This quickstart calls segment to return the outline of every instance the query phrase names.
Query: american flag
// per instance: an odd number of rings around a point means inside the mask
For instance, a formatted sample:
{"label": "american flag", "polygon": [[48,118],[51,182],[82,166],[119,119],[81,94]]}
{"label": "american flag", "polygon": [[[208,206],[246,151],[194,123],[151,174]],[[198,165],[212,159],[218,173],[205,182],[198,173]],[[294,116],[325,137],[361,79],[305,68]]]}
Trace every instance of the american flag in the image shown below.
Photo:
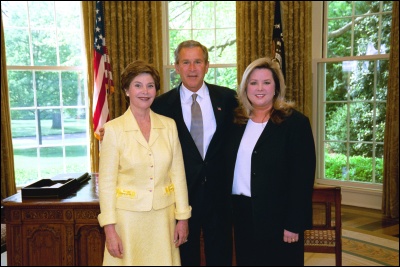
{"label": "american flag", "polygon": [[280,1],[275,1],[275,12],[274,17],[273,38],[273,58],[278,61],[281,67],[284,78],[285,76],[285,56],[284,47],[282,23],[281,18],[281,14]]}
{"label": "american flag", "polygon": [[93,119],[94,135],[99,141],[100,139],[99,129],[103,127],[103,124],[109,120],[109,112],[107,100],[107,95],[114,92],[114,87],[112,78],[111,67],[105,40],[105,32],[103,10],[103,1],[96,1],[96,21],[94,31],[94,82],[93,105]]}

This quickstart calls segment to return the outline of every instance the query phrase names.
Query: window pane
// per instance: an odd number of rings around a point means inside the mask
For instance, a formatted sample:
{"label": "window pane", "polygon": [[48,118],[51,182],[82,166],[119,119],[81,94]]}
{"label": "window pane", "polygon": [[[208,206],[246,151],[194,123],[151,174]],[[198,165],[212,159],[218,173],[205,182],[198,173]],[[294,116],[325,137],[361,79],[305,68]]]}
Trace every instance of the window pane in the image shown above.
{"label": "window pane", "polygon": [[[236,28],[236,2],[234,1],[217,1],[215,2],[216,8],[215,7],[216,13],[216,27],[217,29],[222,28]],[[219,18],[224,18],[222,19],[217,19]],[[236,36],[236,33],[233,35]]]}
{"label": "window pane", "polygon": [[362,23],[357,23],[354,27],[354,55],[360,56],[361,55],[374,55],[378,54],[378,39],[379,33],[375,29],[379,29],[379,16],[375,15],[370,16],[362,17]]}
{"label": "window pane", "polygon": [[67,172],[82,172],[82,170],[84,170],[88,169],[87,158],[88,157],[87,152],[87,146],[83,145],[79,146],[67,146],[65,147],[66,153],[66,166]]}
{"label": "window pane", "polygon": [[392,11],[392,2],[394,1],[382,1],[383,3],[383,11]]}
{"label": "window pane", "polygon": [[[372,182],[373,176],[373,167],[372,162],[373,163],[371,155],[372,153],[372,145],[367,144],[356,143],[351,145],[349,162],[349,181],[366,182]],[[361,151],[369,151],[369,156],[367,155],[363,156],[359,155]]]}
{"label": "window pane", "polygon": [[33,85],[33,71],[7,71],[8,75],[9,99],[11,108],[20,107],[30,107],[34,106],[35,95],[33,91],[34,86]]}
{"label": "window pane", "polygon": [[334,18],[338,17],[351,16],[352,12],[352,3],[349,1],[331,1],[329,2],[328,11],[328,18]]}
{"label": "window pane", "polygon": [[[325,136],[326,140],[347,140],[348,122],[348,108],[347,104],[339,103],[326,103],[326,124],[325,131],[326,135]],[[343,149],[338,151],[336,148],[336,152],[343,153]]]}
{"label": "window pane", "polygon": [[62,30],[58,30],[58,41],[60,61],[60,66],[81,66],[82,64],[81,56],[82,52],[81,50],[82,46],[81,39],[75,37],[81,32],[76,31]]}
{"label": "window pane", "polygon": [[54,9],[54,1],[28,1],[29,10],[30,22],[31,27],[36,28],[54,28],[55,24],[54,23],[55,16]]}
{"label": "window pane", "polygon": [[41,177],[51,178],[52,177],[56,174],[64,173],[63,152],[63,151],[62,147],[45,147],[39,149],[40,153],[39,163],[41,168],[41,172],[40,173]]}
{"label": "window pane", "polygon": [[59,72],[53,72],[49,71],[47,72],[37,71],[36,74],[37,101],[38,106],[56,106],[60,105],[60,91]]}
{"label": "window pane", "polygon": [[237,86],[236,78],[237,74],[237,69],[235,68],[209,68],[208,72],[205,77],[205,81],[209,83],[221,85],[219,86],[225,86],[231,89],[232,89],[236,90]]}
{"label": "window pane", "polygon": [[352,45],[351,39],[352,37],[351,30],[349,30],[349,25],[351,26],[352,21],[349,18],[330,20],[328,22],[328,29],[327,52],[329,58],[339,57],[352,56],[352,49],[351,51]]}
{"label": "window pane", "polygon": [[[82,28],[81,24],[80,11],[81,13],[80,6],[81,5],[80,1],[56,1],[54,2],[56,10],[57,27],[61,28],[62,29],[68,29],[79,30]],[[78,40],[81,38],[74,38]],[[82,34],[79,31],[78,34]]]}
{"label": "window pane", "polygon": [[355,5],[355,13],[356,15],[360,15],[364,14],[368,12],[379,12],[380,1],[354,1]]}
{"label": "window pane", "polygon": [[[192,27],[195,28],[201,29],[201,28],[205,29],[206,28],[214,28],[215,26],[215,11],[214,13],[215,3],[212,1],[194,1],[193,4],[193,10],[192,19],[193,23]],[[207,14],[207,18],[204,17],[205,14]]]}
{"label": "window pane", "polygon": [[64,106],[85,106],[84,78],[83,73],[79,71],[72,72],[61,72],[62,86],[62,100]]}
{"label": "window pane", "polygon": [[168,3],[169,21],[169,28],[172,29],[190,29],[191,27],[191,1],[169,1]]}
{"label": "window pane", "polygon": [[37,145],[36,135],[37,131],[37,125],[35,117],[35,110],[11,110],[11,126],[13,146],[14,149],[22,147],[29,147]]}
{"label": "window pane", "polygon": [[374,112],[372,103],[361,103],[357,102],[355,103],[350,103],[350,121],[349,125],[350,131],[350,135],[349,139],[352,141],[373,141],[373,134],[374,128],[373,126]]}
{"label": "window pane", "polygon": [[3,27],[28,27],[28,18],[27,5],[26,1],[1,1],[1,5],[3,14],[2,15],[3,23]]}
{"label": "window pane", "polygon": [[37,153],[37,148],[28,148],[16,149],[14,146],[14,162],[15,174],[17,186],[24,186],[31,183],[39,178],[37,166],[39,165]]}
{"label": "window pane", "polygon": [[383,162],[384,164],[383,155],[383,145],[376,145],[375,156],[375,183],[383,183]]}
{"label": "window pane", "polygon": [[390,41],[391,33],[390,35],[391,29],[391,22],[392,18],[391,14],[385,14],[387,15],[382,15],[382,19],[381,26],[382,27],[380,42],[380,53],[383,54],[388,54],[390,51]]}
{"label": "window pane", "polygon": [[46,109],[42,110],[38,110],[38,115],[40,123],[39,126],[39,145],[60,145],[62,140],[61,135],[62,131],[61,118],[61,114],[59,109]]}
{"label": "window pane", "polygon": [[328,179],[343,180],[347,180],[347,173],[348,173],[347,169],[346,155],[338,153],[335,153],[331,150],[333,142],[327,142],[324,144],[325,154],[325,169],[324,167],[325,176],[324,178]]}
{"label": "window pane", "polygon": [[87,129],[87,123],[85,119],[79,118],[79,116],[83,116],[84,117],[80,112],[81,109],[73,108],[69,108],[64,110],[63,117],[65,137],[67,143],[75,143],[86,144],[87,136],[86,127]]}
{"label": "window pane", "polygon": [[377,142],[384,142],[384,137],[386,118],[386,102],[384,103],[377,103],[375,113],[376,111],[376,121],[375,123],[376,127],[375,134],[375,138]]}
{"label": "window pane", "polygon": [[175,69],[170,69],[170,87],[171,89],[177,87],[181,81],[180,76],[176,73]]}
{"label": "window pane", "polygon": [[376,99],[379,100],[385,100],[386,102],[387,96],[387,90],[389,75],[389,61],[387,60],[378,60],[377,63],[377,70],[376,70],[378,74],[377,77],[377,82]]}
{"label": "window pane", "polygon": [[329,63],[326,64],[326,101],[340,101],[347,100],[348,96],[348,91],[351,74],[351,72],[354,68],[355,62],[347,61],[349,62]]}
{"label": "window pane", "polygon": [[32,30],[32,44],[33,54],[35,55],[34,60],[34,66],[57,66],[56,41],[55,43],[56,37],[55,30]]}
{"label": "window pane", "polygon": [[6,56],[7,65],[20,65],[29,66],[31,61],[30,60],[29,37],[29,33],[27,29],[21,29],[5,28],[4,33],[6,48],[6,52],[7,58]]}
{"label": "window pane", "polygon": [[359,100],[370,101],[374,99],[374,95],[375,81],[374,82],[375,66],[374,61],[357,61],[357,67],[352,70],[349,86],[349,95],[352,100]]}
{"label": "window pane", "polygon": [[235,62],[237,61],[236,44],[236,29],[224,29],[222,30],[217,30],[216,33],[216,40],[215,59],[215,63],[220,63]]}

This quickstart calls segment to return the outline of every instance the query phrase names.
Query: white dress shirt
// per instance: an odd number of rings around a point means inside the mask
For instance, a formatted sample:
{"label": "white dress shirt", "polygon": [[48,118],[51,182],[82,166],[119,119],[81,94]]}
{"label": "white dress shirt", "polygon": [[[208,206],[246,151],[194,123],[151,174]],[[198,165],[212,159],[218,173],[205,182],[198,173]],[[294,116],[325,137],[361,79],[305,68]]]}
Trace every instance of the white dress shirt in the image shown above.
{"label": "white dress shirt", "polygon": [[[203,121],[203,150],[204,148],[203,155],[205,156],[209,145],[212,138],[216,130],[216,122],[208,88],[203,81],[202,87],[196,92],[198,96],[196,100],[199,104],[201,108]],[[191,106],[193,101],[192,96],[193,92],[188,89],[182,84],[180,92],[182,107],[183,116],[186,126],[190,132],[191,118]]]}

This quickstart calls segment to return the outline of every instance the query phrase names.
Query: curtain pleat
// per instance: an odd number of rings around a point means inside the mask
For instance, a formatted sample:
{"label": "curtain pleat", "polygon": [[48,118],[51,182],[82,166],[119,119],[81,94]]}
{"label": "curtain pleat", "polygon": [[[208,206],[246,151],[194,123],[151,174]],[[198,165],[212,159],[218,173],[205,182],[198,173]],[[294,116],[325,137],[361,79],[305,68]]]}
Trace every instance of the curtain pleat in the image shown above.
{"label": "curtain pleat", "polygon": [[384,141],[384,168],[383,189],[382,210],[385,215],[392,218],[399,218],[399,2],[393,0],[390,49],[388,89],[386,107],[386,119]]}
{"label": "curtain pleat", "polygon": [[[312,48],[312,18],[311,14],[312,10],[312,1],[281,1],[282,25],[285,49],[286,71],[286,98],[295,102],[297,109],[305,114],[312,120]],[[236,4],[237,26],[237,67],[238,83],[240,83],[243,73],[248,64],[260,57],[270,57],[273,55],[272,46],[272,39],[275,5],[275,1],[238,1]]]}
{"label": "curtain pleat", "polygon": [[[108,96],[108,106],[111,119],[118,117],[124,113],[128,107],[128,102],[124,93],[120,87],[120,76],[125,67],[133,61],[139,59],[144,60],[152,64],[159,70],[162,82],[162,26],[161,1],[104,1],[104,11],[106,43],[110,58],[113,78],[115,89],[114,93]],[[88,66],[88,86],[90,102],[90,111],[92,110],[94,81],[93,80],[93,55],[93,48],[95,9],[95,1],[83,1],[84,30],[85,34]],[[91,143],[90,147],[91,159],[91,170],[97,173],[99,164],[99,144],[98,140],[94,138],[92,126],[92,114],[90,117],[90,129]]]}
{"label": "curtain pleat", "polygon": [[244,70],[245,70],[248,64],[260,57],[271,56],[272,52],[272,39],[274,16],[274,1],[236,1],[236,15],[237,21],[236,25],[237,43],[237,70],[238,84],[240,84]]}
{"label": "curtain pleat", "polygon": [[17,192],[16,188],[15,177],[13,147],[12,140],[11,127],[10,108],[9,103],[8,84],[6,62],[6,53],[4,37],[4,30],[3,28],[2,13],[1,18],[1,98],[2,102],[1,107],[1,199],[5,198],[16,193]]}

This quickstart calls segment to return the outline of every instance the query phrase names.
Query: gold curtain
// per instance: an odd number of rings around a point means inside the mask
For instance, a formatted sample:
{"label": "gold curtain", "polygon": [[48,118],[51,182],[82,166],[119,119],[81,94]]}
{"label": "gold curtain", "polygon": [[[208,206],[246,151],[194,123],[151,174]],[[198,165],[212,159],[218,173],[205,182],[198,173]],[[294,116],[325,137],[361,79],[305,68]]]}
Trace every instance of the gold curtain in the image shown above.
{"label": "gold curtain", "polygon": [[[120,75],[126,66],[131,62],[138,59],[144,60],[154,65],[162,76],[162,20],[161,1],[104,1],[104,12],[106,43],[110,57],[113,79],[115,88],[115,92],[108,97],[108,105],[111,119],[115,118],[123,114],[126,110],[128,106],[125,95],[120,88]],[[93,54],[95,11],[95,1],[82,1],[84,21],[84,27],[88,67],[88,73],[89,107],[92,111],[94,81],[93,80]],[[94,138],[93,129],[89,126],[91,139],[90,149],[91,157],[91,169],[94,173],[98,171],[99,156],[99,142]],[[90,125],[92,126],[92,116],[90,116]]]}
{"label": "gold curtain", "polygon": [[11,129],[10,108],[9,104],[8,85],[6,62],[6,53],[4,37],[3,23],[1,14],[1,98],[2,102],[1,107],[1,199],[5,198],[16,193],[15,175],[14,166],[13,149]]}
{"label": "gold curtain", "polygon": [[384,142],[384,168],[383,191],[382,210],[385,215],[392,218],[399,218],[399,2],[393,0],[392,21],[389,66],[389,76],[386,109],[386,118]]}
{"label": "gold curtain", "polygon": [[[312,1],[307,1],[303,2],[297,1],[281,1],[282,25],[285,50],[286,76],[286,97],[296,103],[297,109],[312,119],[312,15]],[[274,18],[275,1],[238,1],[236,4],[237,28],[237,66],[238,82],[240,83],[245,68],[254,60],[261,57],[272,57],[272,38]]]}

